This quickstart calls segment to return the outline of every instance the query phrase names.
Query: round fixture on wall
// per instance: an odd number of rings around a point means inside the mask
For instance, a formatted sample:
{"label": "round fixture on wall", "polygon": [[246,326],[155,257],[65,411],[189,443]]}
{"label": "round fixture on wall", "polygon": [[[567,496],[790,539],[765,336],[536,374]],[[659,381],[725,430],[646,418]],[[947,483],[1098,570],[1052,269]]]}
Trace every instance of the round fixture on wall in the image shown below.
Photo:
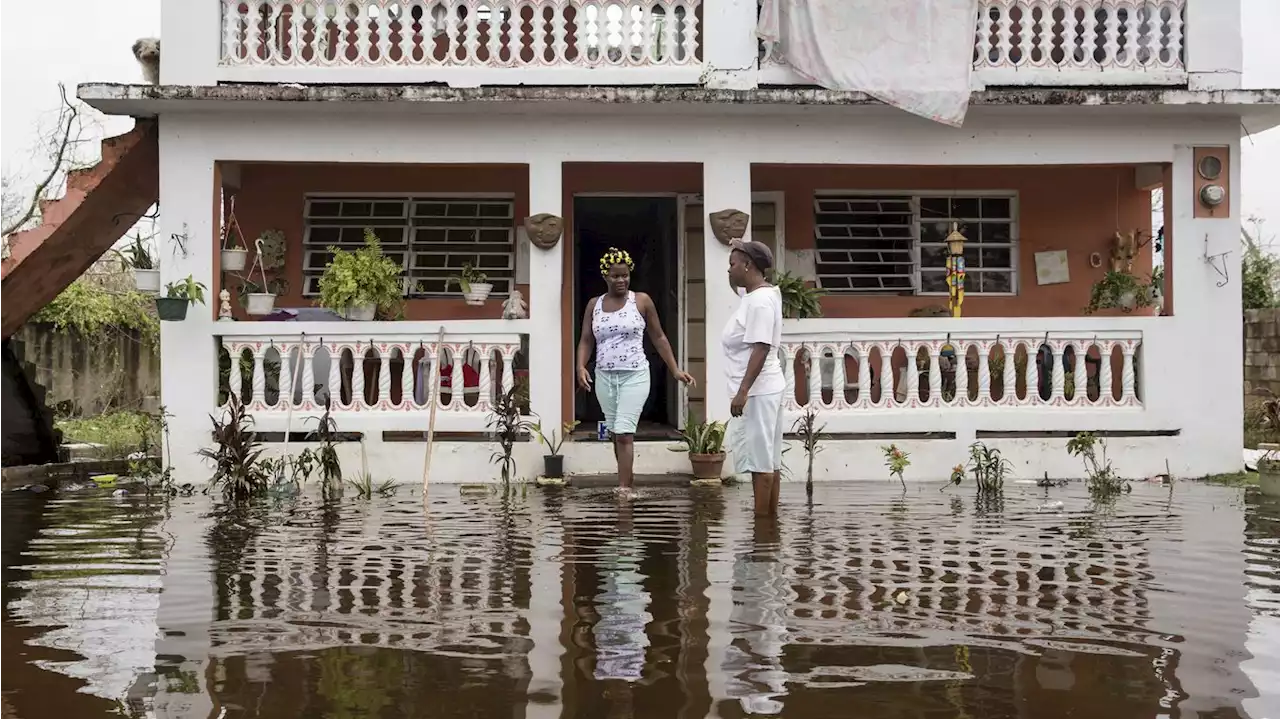
{"label": "round fixture on wall", "polygon": [[1223,166],[1222,160],[1218,156],[1209,155],[1202,158],[1198,165],[1198,173],[1204,179],[1210,181],[1215,181],[1220,177]]}
{"label": "round fixture on wall", "polygon": [[1200,199],[1206,206],[1215,207],[1219,205],[1224,201],[1226,192],[1224,187],[1214,184],[1204,186],[1200,192]]}

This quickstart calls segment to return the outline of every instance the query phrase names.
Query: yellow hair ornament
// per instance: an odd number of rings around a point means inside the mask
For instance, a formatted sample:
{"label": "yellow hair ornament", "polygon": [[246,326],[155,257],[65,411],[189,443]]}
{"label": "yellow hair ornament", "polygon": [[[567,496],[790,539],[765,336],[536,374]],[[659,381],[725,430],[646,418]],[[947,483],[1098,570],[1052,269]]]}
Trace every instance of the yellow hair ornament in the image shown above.
{"label": "yellow hair ornament", "polygon": [[634,263],[630,255],[625,251],[611,246],[600,259],[600,268],[602,276],[607,276],[611,267],[618,264],[623,264],[627,266],[629,270],[634,270]]}

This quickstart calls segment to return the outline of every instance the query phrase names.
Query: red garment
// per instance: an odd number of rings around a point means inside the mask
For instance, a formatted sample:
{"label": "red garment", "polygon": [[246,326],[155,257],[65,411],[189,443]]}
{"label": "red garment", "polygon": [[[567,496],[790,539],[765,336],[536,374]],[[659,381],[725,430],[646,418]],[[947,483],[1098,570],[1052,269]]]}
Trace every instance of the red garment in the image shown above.
{"label": "red garment", "polygon": [[[464,385],[464,389],[471,388],[478,388],[479,384],[479,371],[470,364],[462,364]],[[454,371],[452,365],[441,378],[441,386],[444,388],[450,388]]]}

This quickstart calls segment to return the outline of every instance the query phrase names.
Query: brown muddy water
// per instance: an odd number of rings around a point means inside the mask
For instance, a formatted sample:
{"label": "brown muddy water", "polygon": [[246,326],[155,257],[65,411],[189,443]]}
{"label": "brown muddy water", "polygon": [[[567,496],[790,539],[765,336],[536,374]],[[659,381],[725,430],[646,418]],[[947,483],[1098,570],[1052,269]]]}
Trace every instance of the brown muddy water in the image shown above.
{"label": "brown muddy water", "polygon": [[786,486],[780,520],[759,522],[749,515],[750,489],[647,489],[625,504],[606,491],[514,489],[511,493],[434,488],[427,518],[417,493],[376,500],[277,497],[243,510],[226,510],[202,496],[165,501],[93,490],[4,496],[3,698],[5,718],[136,716],[215,718],[680,717],[769,715],[797,718],[1280,717],[1280,502],[1245,490],[1196,484],[1142,485],[1109,507],[1092,506],[1081,488],[1009,487],[1003,506],[976,506],[970,493],[914,485],[905,496],[889,482],[818,486],[810,506],[801,486]]}

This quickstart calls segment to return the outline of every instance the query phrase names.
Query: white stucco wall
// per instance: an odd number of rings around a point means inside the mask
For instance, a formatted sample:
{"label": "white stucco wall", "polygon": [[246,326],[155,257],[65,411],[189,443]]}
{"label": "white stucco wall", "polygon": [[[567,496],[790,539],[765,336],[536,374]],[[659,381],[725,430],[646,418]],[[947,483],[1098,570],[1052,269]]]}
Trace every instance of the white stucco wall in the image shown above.
{"label": "white stucco wall", "polygon": [[[458,114],[466,108],[445,108],[443,113],[397,105],[275,106],[260,112],[211,104],[207,112],[167,114],[160,118],[162,237],[187,236],[188,255],[167,242],[160,254],[162,278],[166,283],[190,275],[212,286],[213,162],[440,163],[512,163],[530,165],[530,212],[563,212],[558,171],[561,162],[701,162],[707,208],[749,207],[751,163],[949,165],[1174,163],[1175,183],[1166,196],[1172,204],[1176,316],[1150,321],[1143,371],[1146,407],[1142,428],[1180,429],[1181,436],[1113,441],[1118,466],[1133,475],[1163,471],[1165,458],[1180,476],[1237,470],[1241,463],[1241,338],[1239,274],[1239,128],[1237,120],[1124,109],[1064,108],[975,108],[963,129],[950,129],[883,108],[772,108],[768,114],[685,112],[680,108],[596,108],[593,114],[517,114],[516,108],[493,108],[482,114]],[[184,323],[162,323],[162,398],[172,414],[172,462],[185,480],[201,480],[208,472],[192,455],[208,438],[217,377],[213,337],[227,327],[214,322],[210,308],[194,308]],[[530,328],[533,407],[550,425],[559,418],[563,373],[560,336],[560,250],[533,255]],[[1193,218],[1192,145],[1230,146],[1233,188],[1232,215],[1222,219]],[[822,476],[835,478],[883,477],[878,441],[835,442],[819,459]],[[998,440],[1030,468],[1064,476],[1079,475],[1079,465],[1061,452],[1064,440]],[[440,478],[473,481],[486,477],[488,447],[460,442],[437,455],[431,472]],[[913,450],[918,476],[944,477],[972,439],[960,432],[954,441],[899,442]],[[420,466],[421,448],[411,444],[384,445],[370,438],[370,468],[411,481]],[[724,283],[708,282],[707,347],[715,349],[732,300]],[[610,471],[612,462],[606,447],[565,445],[573,471]],[[684,458],[659,444],[641,448],[638,472],[682,469]],[[709,352],[707,399],[713,418],[727,415],[728,398],[714,352]],[[1225,251],[1230,283],[1218,288],[1219,274],[1203,260],[1206,240],[1211,254]],[[704,251],[708,267],[725,266],[727,249],[710,239]],[[520,449],[531,457],[522,467],[536,467],[539,451],[531,445]],[[1038,429],[1010,415],[1005,423]]]}

